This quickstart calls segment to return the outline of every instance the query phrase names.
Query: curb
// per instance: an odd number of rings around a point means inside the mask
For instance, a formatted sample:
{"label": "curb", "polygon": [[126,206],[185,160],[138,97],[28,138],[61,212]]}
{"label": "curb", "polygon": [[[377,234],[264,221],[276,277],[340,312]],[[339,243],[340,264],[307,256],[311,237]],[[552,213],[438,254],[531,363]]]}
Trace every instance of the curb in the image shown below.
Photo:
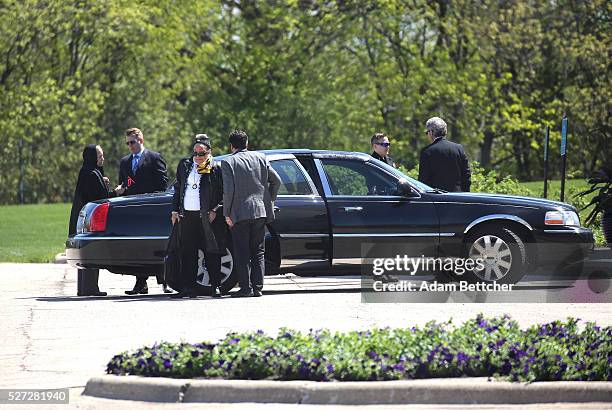
{"label": "curb", "polygon": [[54,261],[55,264],[65,264],[67,263],[66,254],[64,253],[60,253],[56,255]]}
{"label": "curb", "polygon": [[420,380],[371,382],[323,382],[301,381],[233,380],[180,379],[106,375],[88,380],[83,395],[113,399],[171,403],[182,402],[217,403],[233,403],[244,402],[269,403],[366,405],[373,404],[511,404],[612,402],[612,382],[537,382],[529,384],[497,381],[489,381],[485,378],[426,379]]}

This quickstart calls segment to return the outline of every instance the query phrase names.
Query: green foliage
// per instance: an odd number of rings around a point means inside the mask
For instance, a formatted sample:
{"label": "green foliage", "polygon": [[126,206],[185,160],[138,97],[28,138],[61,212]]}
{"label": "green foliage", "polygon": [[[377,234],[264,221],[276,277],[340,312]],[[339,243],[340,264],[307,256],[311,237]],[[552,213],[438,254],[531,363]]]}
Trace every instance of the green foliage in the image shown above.
{"label": "green foliage", "polygon": [[114,356],[107,365],[107,373],[118,375],[138,375],[155,377],[300,380],[331,381],[364,381],[456,377],[498,377],[516,381],[586,380],[610,381],[612,375],[608,360],[612,331],[610,327],[601,328],[590,322],[580,327],[578,318],[532,326],[525,330],[520,329],[517,323],[508,317],[488,318],[480,316],[454,327],[451,322],[443,323],[430,322],[423,327],[374,329],[344,333],[319,330],[306,333],[283,328],[275,338],[261,331],[246,333],[230,333],[218,343],[174,344],[165,342]]}
{"label": "green foliage", "polygon": [[[70,201],[83,146],[88,143],[101,143],[107,158],[107,175],[114,180],[120,158],[127,153],[121,131],[134,125],[144,130],[146,146],[164,154],[172,174],[177,160],[188,152],[190,136],[203,131],[212,137],[217,155],[226,151],[226,136],[234,127],[248,130],[253,148],[312,148],[369,151],[369,137],[376,131],[386,131],[393,143],[392,156],[411,169],[418,161],[419,149],[428,143],[423,131],[426,119],[437,114],[448,121],[450,138],[463,144],[470,156],[501,180],[510,173],[522,181],[542,178],[544,127],[551,126],[551,177],[559,177],[557,165],[561,115],[570,117],[568,167],[578,177],[590,174],[612,155],[609,103],[612,98],[609,55],[612,5],[604,0],[544,2],[455,1],[313,2],[275,2],[203,0],[161,1],[94,0],[82,3],[57,0],[7,0],[0,7],[0,204]],[[501,181],[503,189],[515,188]]]}

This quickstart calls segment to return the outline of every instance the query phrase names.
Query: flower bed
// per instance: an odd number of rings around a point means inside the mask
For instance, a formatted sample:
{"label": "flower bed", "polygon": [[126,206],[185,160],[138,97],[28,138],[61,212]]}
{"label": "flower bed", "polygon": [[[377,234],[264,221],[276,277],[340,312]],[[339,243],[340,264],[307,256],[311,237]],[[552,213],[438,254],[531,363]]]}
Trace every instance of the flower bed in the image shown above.
{"label": "flower bed", "polygon": [[455,377],[500,377],[515,381],[587,380],[611,381],[612,345],[612,327],[601,328],[590,322],[579,327],[579,319],[568,318],[566,322],[557,321],[523,330],[510,317],[486,318],[481,315],[455,327],[451,322],[439,324],[432,321],[422,328],[396,329],[386,328],[360,332],[336,333],[324,329],[305,333],[284,329],[275,338],[260,331],[242,334],[230,333],[217,344],[201,343],[162,343],[117,355],[107,364],[107,373],[119,375],[136,375],[158,377],[338,381],[366,381]]}

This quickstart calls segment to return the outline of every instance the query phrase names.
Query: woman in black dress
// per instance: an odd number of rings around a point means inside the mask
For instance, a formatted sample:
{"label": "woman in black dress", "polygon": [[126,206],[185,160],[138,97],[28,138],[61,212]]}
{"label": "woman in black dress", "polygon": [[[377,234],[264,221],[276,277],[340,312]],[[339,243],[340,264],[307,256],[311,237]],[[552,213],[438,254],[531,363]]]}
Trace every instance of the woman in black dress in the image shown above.
{"label": "woman in black dress", "polygon": [[[90,144],[85,147],[83,151],[83,163],[78,176],[70,218],[69,227],[69,236],[75,235],[79,212],[86,203],[115,196],[123,192],[123,188],[119,186],[113,191],[108,190],[109,183],[108,178],[104,177],[104,173],[103,169],[104,159],[102,148],[98,145]],[[106,292],[100,292],[98,288],[98,277],[99,273],[98,269],[78,269],[78,288],[77,295],[82,296],[106,296]]]}

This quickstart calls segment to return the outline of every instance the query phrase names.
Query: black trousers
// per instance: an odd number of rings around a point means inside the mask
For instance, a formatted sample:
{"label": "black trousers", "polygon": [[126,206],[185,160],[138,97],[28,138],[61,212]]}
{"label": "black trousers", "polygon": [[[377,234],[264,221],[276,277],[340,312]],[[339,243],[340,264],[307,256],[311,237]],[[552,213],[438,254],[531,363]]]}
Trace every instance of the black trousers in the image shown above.
{"label": "black trousers", "polygon": [[88,295],[99,291],[98,284],[99,270],[97,269],[77,269],[77,296]]}
{"label": "black trousers", "polygon": [[221,268],[221,254],[208,252],[205,249],[205,239],[201,220],[200,211],[185,211],[183,217],[180,221],[181,235],[181,252],[182,268],[179,282],[182,290],[187,291],[192,291],[196,289],[196,284],[198,268],[198,259],[199,249],[203,248],[206,267],[208,271],[210,279],[210,285],[214,287],[220,286]]}
{"label": "black trousers", "polygon": [[257,218],[259,219],[241,221],[235,224],[231,229],[233,245],[233,268],[236,273],[241,290],[261,290],[263,287],[263,280],[265,268],[264,256],[265,250],[265,218]]}

